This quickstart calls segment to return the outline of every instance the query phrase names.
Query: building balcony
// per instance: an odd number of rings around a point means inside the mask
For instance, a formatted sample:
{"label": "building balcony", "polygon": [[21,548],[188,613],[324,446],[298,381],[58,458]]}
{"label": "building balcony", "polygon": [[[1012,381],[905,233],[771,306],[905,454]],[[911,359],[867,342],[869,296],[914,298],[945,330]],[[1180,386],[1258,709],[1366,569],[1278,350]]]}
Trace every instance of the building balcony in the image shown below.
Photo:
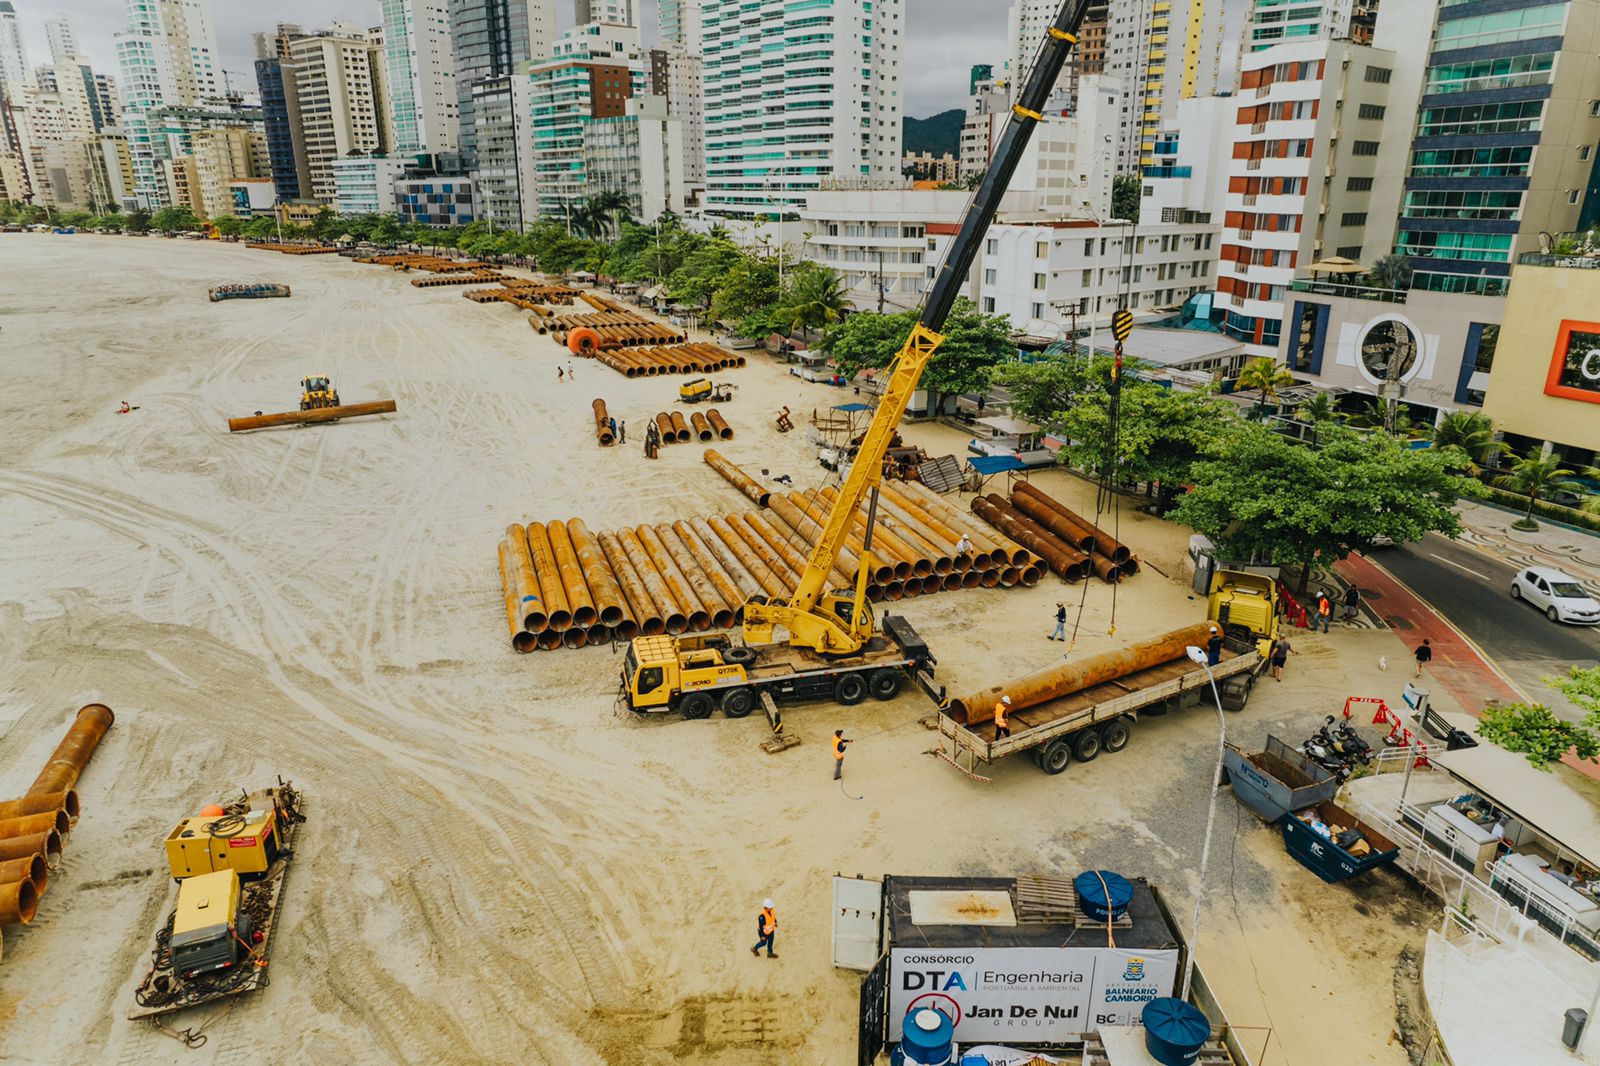
{"label": "building balcony", "polygon": [[1305,293],[1399,304],[1406,304],[1408,291],[1381,288],[1352,284],[1321,281],[1310,279],[1295,279],[1289,287],[1292,292]]}

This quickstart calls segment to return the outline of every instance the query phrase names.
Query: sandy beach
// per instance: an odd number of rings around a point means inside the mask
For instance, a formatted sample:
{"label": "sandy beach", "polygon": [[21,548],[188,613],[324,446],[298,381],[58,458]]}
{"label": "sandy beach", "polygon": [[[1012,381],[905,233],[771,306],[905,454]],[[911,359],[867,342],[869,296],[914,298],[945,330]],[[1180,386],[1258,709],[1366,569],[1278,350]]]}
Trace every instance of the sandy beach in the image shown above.
{"label": "sandy beach", "polygon": [[[1062,874],[1100,866],[1155,881],[1185,923],[1193,900],[1217,723],[1209,709],[1143,722],[1129,750],[1050,778],[1019,758],[979,785],[929,756],[928,699],[911,689],[889,704],[795,707],[784,720],[805,742],[775,757],[761,752],[765,721],[637,719],[614,707],[621,654],[606,646],[514,656],[508,641],[495,550],[508,522],[580,517],[596,529],[742,509],[747,502],[683,444],[647,464],[634,435],[675,396],[680,377],[627,379],[589,360],[558,382],[569,356],[510,306],[470,303],[457,288],[412,289],[406,275],[332,256],[293,257],[208,242],[30,234],[0,236],[0,752],[0,797],[25,790],[79,704],[104,701],[118,718],[78,786],[84,812],[32,926],[7,928],[0,968],[0,1057],[15,1063],[853,1063],[859,976],[829,965],[831,874]],[[1391,983],[1397,958],[1435,912],[1389,870],[1351,886],[1325,886],[1284,854],[1281,839],[1222,796],[1198,959],[1261,1064],[1401,1066]],[[172,892],[160,841],[181,816],[281,775],[301,787],[308,805],[265,992],[178,1015],[175,1028],[207,1028],[198,1051],[125,1018]],[[1204,617],[1181,572],[1187,532],[1126,509],[1120,535],[1150,565],[1116,591],[1102,584],[950,592],[896,603],[928,640],[952,691],[1004,679],[1069,650],[1045,639],[1057,599],[1081,619],[1071,655],[1106,650]],[[1406,649],[1387,630],[1300,634],[1283,684],[1264,681],[1228,729],[1240,744],[1259,747],[1269,732],[1297,742],[1349,695],[1398,696]],[[739,389],[722,409],[738,435],[717,448],[753,473],[789,474],[798,489],[831,483],[806,444],[804,417],[843,398],[761,356],[723,376]],[[346,402],[394,398],[395,415],[230,436],[228,416],[293,409],[302,376],[329,374]],[[753,916],[765,895],[778,902],[780,959],[751,958]],[[207,303],[209,284],[287,281],[290,299]],[[589,403],[599,395],[631,430],[627,447],[596,446]],[[1054,470],[1032,479],[1054,495],[1093,510],[1093,486]],[[904,434],[934,454],[964,454],[964,433],[918,424]],[[825,737],[841,725],[854,737],[843,790],[833,781]],[[801,430],[779,435],[772,418],[788,404]]]}

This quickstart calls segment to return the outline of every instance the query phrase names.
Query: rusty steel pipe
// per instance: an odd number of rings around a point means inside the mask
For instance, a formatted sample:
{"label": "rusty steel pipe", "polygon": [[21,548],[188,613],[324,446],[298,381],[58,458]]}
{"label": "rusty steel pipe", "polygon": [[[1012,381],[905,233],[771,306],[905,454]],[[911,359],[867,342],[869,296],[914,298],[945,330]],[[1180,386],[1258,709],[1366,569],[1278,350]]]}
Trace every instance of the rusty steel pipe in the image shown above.
{"label": "rusty steel pipe", "polygon": [[996,567],[1027,557],[1026,550],[1012,543],[994,529],[974,520],[970,514],[962,511],[924,485],[907,482],[906,486],[917,500],[924,503],[936,514],[943,518],[951,527],[967,534],[977,547],[989,554],[991,566]]}
{"label": "rusty steel pipe", "polygon": [[301,411],[249,416],[228,419],[229,432],[238,432],[283,425],[305,424],[335,421],[341,419],[396,412],[396,403],[392,400],[380,401]]}
{"label": "rusty steel pipe", "polygon": [[[769,508],[807,543],[808,550],[819,542],[823,533],[822,527],[794,504],[793,498],[774,493],[769,502]],[[846,546],[841,546],[834,567],[839,572],[850,575],[852,580],[859,569],[860,562],[858,554]]]}
{"label": "rusty steel pipe", "polygon": [[[802,530],[792,525],[777,509],[776,505],[785,501],[782,496],[774,494],[768,514],[757,516],[771,527],[786,548],[793,550],[805,560],[805,565],[808,565],[816,541]],[[854,587],[854,575],[845,572],[836,558],[831,565],[828,587]]]}
{"label": "rusty steel pipe", "polygon": [[946,710],[962,725],[980,724],[992,720],[994,704],[1007,695],[1011,697],[1013,713],[1136,672],[1185,658],[1188,646],[1204,647],[1209,636],[1209,624],[1200,623],[1166,633],[1147,641],[1074,661],[1057,661],[1044,669],[947,701]]}
{"label": "rusty steel pipe", "polygon": [[[914,575],[919,577],[926,576],[932,572],[932,563],[921,556],[879,521],[873,528],[873,551],[899,560],[894,566],[894,576],[902,581]],[[821,489],[821,494],[830,508],[837,503],[837,492],[832,487]],[[861,527],[865,544],[866,513],[858,507],[854,522]]]}
{"label": "rusty steel pipe", "polygon": [[65,837],[71,826],[69,817],[64,809],[58,809],[52,812],[44,812],[10,818],[0,821],[0,840],[32,836],[53,830]]}
{"label": "rusty steel pipe", "polygon": [[529,545],[527,528],[520,524],[512,524],[506,529],[507,559],[510,591],[514,593],[523,628],[535,634],[548,624],[541,588]]}
{"label": "rusty steel pipe", "polygon": [[672,635],[681,634],[689,627],[688,609],[678,601],[655,565],[649,552],[634,529],[624,528],[617,530],[616,534],[655,606],[655,612],[662,620],[664,632]]}
{"label": "rusty steel pipe", "polygon": [[552,650],[562,646],[562,632],[554,629],[547,629],[536,635],[536,647],[540,650]]}
{"label": "rusty steel pipe", "polygon": [[601,548],[611,566],[628,604],[630,617],[634,619],[639,632],[647,636],[658,635],[665,632],[664,619],[657,611],[642,579],[615,534],[603,531],[598,537]]}
{"label": "rusty steel pipe", "polygon": [[786,585],[784,577],[768,563],[763,555],[755,551],[745,538],[723,519],[716,516],[706,518],[706,527],[739,562],[762,589],[765,597],[769,601],[786,597],[793,588]]}
{"label": "rusty steel pipe", "polygon": [[1117,584],[1122,580],[1123,572],[1119,564],[1097,552],[1089,561],[1091,567],[1094,574],[1108,584]]}
{"label": "rusty steel pipe", "polygon": [[[827,509],[817,497],[793,491],[788,497],[819,529],[827,519]],[[886,558],[880,550],[873,553],[871,572],[869,574],[869,586],[881,586],[895,578],[893,561]],[[852,573],[857,572],[864,547],[862,538],[852,525],[846,536],[846,544],[854,560],[850,568]]]}
{"label": "rusty steel pipe", "polygon": [[880,498],[887,498],[912,517],[920,522],[943,543],[948,543],[954,569],[965,570],[971,567],[981,569],[990,565],[989,553],[978,550],[976,542],[971,553],[956,553],[955,546],[960,540],[962,532],[933,513],[932,508],[923,501],[916,499],[892,483],[886,481],[880,484]]}
{"label": "rusty steel pipe", "polygon": [[577,649],[585,647],[588,642],[588,628],[575,624],[560,633],[562,645],[569,648]]}
{"label": "rusty steel pipe", "polygon": [[943,574],[953,568],[953,561],[949,553],[940,547],[936,541],[924,536],[912,525],[901,518],[893,504],[886,501],[880,494],[877,522],[884,528],[889,530],[915,552],[918,558],[926,563],[927,571],[918,575],[924,577],[932,573]]}
{"label": "rusty steel pipe", "polygon": [[716,432],[718,439],[725,441],[733,438],[734,434],[731,428],[724,418],[717,409],[713,408],[706,412],[706,418],[712,429]]}
{"label": "rusty steel pipe", "polygon": [[37,851],[31,856],[12,860],[0,861],[0,885],[26,879],[32,882],[37,893],[41,896],[48,884],[49,876],[48,864],[43,853]]}
{"label": "rusty steel pipe", "polygon": [[592,403],[596,426],[597,439],[599,444],[604,447],[612,445],[615,441],[610,429],[609,418],[606,402],[600,398],[596,398]]}
{"label": "rusty steel pipe", "polygon": [[708,627],[718,629],[730,628],[735,622],[737,602],[730,602],[724,599],[715,584],[699,565],[698,560],[670,525],[660,524],[653,528],[663,546],[709,615]]}
{"label": "rusty steel pipe", "polygon": [[1092,538],[1095,551],[1117,563],[1125,562],[1131,553],[1127,548],[1102,531],[1093,523],[1080,516],[1063,504],[1025,482],[1019,482],[1014,489],[1053,509]]}
{"label": "rusty steel pipe", "polygon": [[698,412],[693,412],[690,417],[691,425],[698,440],[703,443],[711,442],[714,438],[715,434],[705,416]]}
{"label": "rusty steel pipe", "polygon": [[74,789],[62,792],[29,794],[15,800],[0,802],[0,820],[42,813],[52,813],[58,810],[65,810],[71,822],[76,823],[80,813],[79,797]]}
{"label": "rusty steel pipe", "polygon": [[716,560],[738,590],[740,604],[763,603],[767,601],[767,593],[759,580],[749,570],[734,552],[710,527],[706,519],[702,517],[695,517],[688,520],[686,524],[697,540]]}
{"label": "rusty steel pipe", "polygon": [[658,413],[654,419],[660,441],[663,445],[669,445],[677,442],[676,432],[667,413]]}
{"label": "rusty steel pipe", "polygon": [[60,859],[62,848],[62,836],[58,831],[52,829],[47,832],[38,833],[31,835],[0,840],[0,861],[8,861],[27,857],[36,853],[44,853],[48,862],[54,862]]}
{"label": "rusty steel pipe", "polygon": [[1013,491],[1010,501],[1011,507],[1046,529],[1059,540],[1071,547],[1086,554],[1093,550],[1095,541],[1093,534],[1083,529],[1053,508],[1043,503],[1034,496],[1023,492]]}
{"label": "rusty steel pipe", "polygon": [[0,885],[0,926],[15,924],[29,924],[37,913],[38,893],[32,881],[27,878]]}
{"label": "rusty steel pipe", "polygon": [[895,495],[884,491],[880,484],[879,499],[879,516],[888,515],[904,532],[899,534],[915,547],[924,547],[937,573],[941,574],[970,565],[970,556],[965,557],[964,566],[957,567],[955,540],[947,540],[943,534],[930,527],[897,502]]}
{"label": "rusty steel pipe", "polygon": [[[756,533],[795,575],[797,584],[800,576],[804,574],[808,566],[809,544],[803,552],[790,543],[790,537],[776,525],[757,512],[744,515],[745,521],[749,528]],[[835,576],[830,572],[830,579]]]}
{"label": "rusty steel pipe", "polygon": [[613,628],[602,623],[597,623],[584,630],[588,644],[600,644],[609,642]]}
{"label": "rusty steel pipe", "polygon": [[689,630],[700,631],[708,629],[711,619],[711,613],[695,594],[687,577],[677,565],[654,529],[648,525],[639,525],[635,531],[649,558],[677,603],[682,604]]}
{"label": "rusty steel pipe", "polygon": [[1140,569],[1140,564],[1137,558],[1130,555],[1130,558],[1118,564],[1123,573],[1124,577],[1131,576],[1138,573]]}
{"label": "rusty steel pipe", "polygon": [[675,441],[679,443],[687,443],[691,438],[691,433],[683,415],[679,412],[673,411],[669,417],[672,430],[675,436]]}
{"label": "rusty steel pipe", "polygon": [[742,622],[744,606],[748,598],[735,578],[725,568],[720,559],[686,521],[678,520],[673,523],[672,529],[724,603],[731,609],[732,616],[729,626]]}
{"label": "rusty steel pipe", "polygon": [[978,514],[1046,560],[1052,570],[1069,581],[1079,580],[1089,574],[1089,560],[1086,555],[1058,538],[1047,528],[1033,521],[995,493],[974,499],[973,507]]}
{"label": "rusty steel pipe", "polygon": [[533,650],[536,645],[535,636],[526,630],[509,571],[509,558],[511,551],[508,541],[503,539],[499,547],[499,561],[503,590],[503,599],[506,610],[512,645],[515,651],[523,653]]}
{"label": "rusty steel pipe", "polygon": [[571,544],[576,552],[588,588],[592,595],[599,621],[608,626],[618,626],[626,616],[626,601],[602,550],[597,540],[580,519],[574,518],[565,523]]}
{"label": "rusty steel pipe", "polygon": [[773,549],[765,538],[747,520],[748,516],[740,514],[730,514],[725,517],[725,522],[775,574],[784,590],[776,599],[787,600],[798,586],[799,572],[792,568],[784,556]]}
{"label": "rusty steel pipe", "polygon": [[[29,789],[27,795],[65,792],[73,789],[82,771],[114,721],[114,712],[104,704],[92,703],[80,708],[72,724]],[[64,825],[60,832],[67,832]]]}
{"label": "rusty steel pipe", "polygon": [[[569,628],[574,622],[559,573],[546,524],[529,522],[526,529],[532,564],[536,573],[546,611],[546,629],[559,632]],[[541,647],[545,646],[545,642],[541,641]]]}
{"label": "rusty steel pipe", "polygon": [[725,458],[717,450],[708,448],[703,453],[704,461],[720,474],[731,484],[760,507],[764,508],[769,505],[770,492],[762,486],[737,466]]}
{"label": "rusty steel pipe", "polygon": [[566,528],[559,520],[545,524],[553,555],[572,614],[572,627],[586,629],[596,623],[598,615],[592,596],[584,579],[582,568]]}

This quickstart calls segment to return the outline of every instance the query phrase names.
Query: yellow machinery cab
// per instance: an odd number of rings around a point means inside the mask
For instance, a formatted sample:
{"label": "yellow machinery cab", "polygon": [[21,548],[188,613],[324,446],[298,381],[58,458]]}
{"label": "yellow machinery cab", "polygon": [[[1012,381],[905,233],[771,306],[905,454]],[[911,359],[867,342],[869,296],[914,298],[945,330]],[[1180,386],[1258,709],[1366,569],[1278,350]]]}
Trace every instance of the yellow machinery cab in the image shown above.
{"label": "yellow machinery cab", "polygon": [[1255,643],[1263,656],[1270,654],[1270,646],[1278,638],[1280,604],[1275,580],[1268,576],[1240,570],[1218,570],[1213,577],[1208,603],[1207,618],[1220,626],[1225,636],[1237,640]]}
{"label": "yellow machinery cab", "polygon": [[240,942],[249,943],[249,929],[240,929],[239,906],[241,891],[239,879],[235,871],[224,869],[190,877],[181,882],[174,916],[170,945],[174,973],[185,979],[233,967],[239,960]]}
{"label": "yellow machinery cab", "polygon": [[270,807],[263,810],[251,810],[242,815],[203,815],[186,819],[178,824],[165,840],[171,875],[178,880],[229,869],[245,879],[262,876],[279,855],[281,838],[276,809]]}
{"label": "yellow machinery cab", "polygon": [[635,638],[624,658],[622,682],[632,708],[640,710],[669,706],[680,693],[726,685],[732,681],[743,682],[746,678],[744,666],[729,659],[746,659],[754,654],[748,649],[734,646],[725,637],[715,636],[677,638],[661,635]]}
{"label": "yellow machinery cab", "polygon": [[311,376],[302,380],[303,393],[300,410],[311,410],[339,406],[340,401],[336,390],[332,385],[328,376]]}

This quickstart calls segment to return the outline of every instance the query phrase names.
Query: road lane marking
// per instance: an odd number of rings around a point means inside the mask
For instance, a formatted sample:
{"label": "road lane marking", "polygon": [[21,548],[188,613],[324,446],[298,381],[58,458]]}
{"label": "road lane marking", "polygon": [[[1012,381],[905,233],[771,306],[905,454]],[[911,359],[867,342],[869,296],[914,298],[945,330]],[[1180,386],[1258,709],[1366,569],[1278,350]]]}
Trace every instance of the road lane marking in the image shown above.
{"label": "road lane marking", "polygon": [[1475,577],[1485,578],[1487,580],[1483,574],[1437,554],[1430,553],[1429,557],[1444,563]]}

